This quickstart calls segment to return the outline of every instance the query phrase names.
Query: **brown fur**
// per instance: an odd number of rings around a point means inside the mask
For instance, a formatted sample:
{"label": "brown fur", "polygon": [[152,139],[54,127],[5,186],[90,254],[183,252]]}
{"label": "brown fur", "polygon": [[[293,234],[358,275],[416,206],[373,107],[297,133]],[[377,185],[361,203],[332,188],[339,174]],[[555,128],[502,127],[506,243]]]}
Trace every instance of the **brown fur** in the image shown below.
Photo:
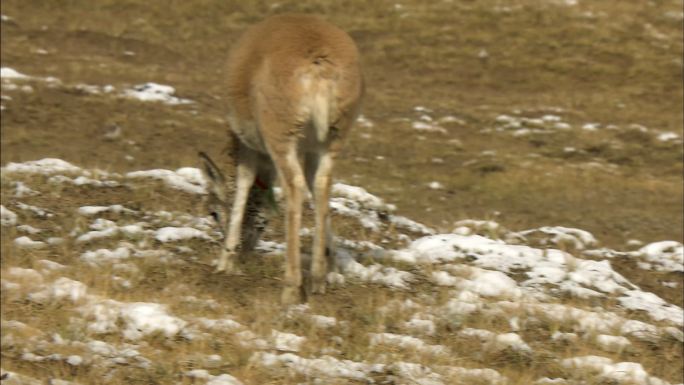
{"label": "brown fur", "polygon": [[[312,292],[324,293],[327,271],[335,267],[331,249],[332,238],[329,221],[328,206],[332,167],[341,147],[341,142],[358,116],[364,88],[358,51],[352,39],[342,30],[316,16],[304,15],[281,15],[271,17],[249,28],[232,48],[227,67],[227,80],[229,97],[228,112],[231,129],[238,139],[236,143],[236,190],[230,219],[220,221],[226,232],[225,246],[216,270],[235,271],[234,260],[242,226],[250,220],[249,214],[245,218],[245,207],[254,205],[250,200],[255,182],[270,184],[276,170],[286,199],[286,261],[283,302],[288,303],[298,302],[304,298],[300,252],[299,230],[301,226],[302,205],[307,184],[314,196],[316,223],[312,256]],[[211,177],[213,194],[225,195],[223,182]],[[205,168],[210,169],[214,162],[205,162]],[[219,175],[220,171],[210,171],[208,175]],[[304,168],[300,163],[299,158],[304,158]]]}

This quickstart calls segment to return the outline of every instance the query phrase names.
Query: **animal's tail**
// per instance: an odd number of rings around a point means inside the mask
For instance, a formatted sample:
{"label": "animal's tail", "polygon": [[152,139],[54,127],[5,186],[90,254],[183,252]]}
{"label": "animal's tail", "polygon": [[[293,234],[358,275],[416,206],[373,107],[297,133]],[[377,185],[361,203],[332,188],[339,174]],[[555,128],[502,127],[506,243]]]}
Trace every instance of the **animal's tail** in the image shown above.
{"label": "animal's tail", "polygon": [[322,142],[326,140],[328,135],[331,122],[336,118],[333,116],[336,112],[336,90],[337,68],[327,59],[327,55],[319,55],[313,62],[313,82],[312,87],[308,90],[311,92],[310,107],[311,119],[317,134],[317,139]]}
{"label": "animal's tail", "polygon": [[314,96],[311,114],[311,118],[317,134],[317,138],[320,143],[326,140],[328,135],[330,118],[330,101],[331,97],[330,92],[326,92],[326,87],[322,87]]}

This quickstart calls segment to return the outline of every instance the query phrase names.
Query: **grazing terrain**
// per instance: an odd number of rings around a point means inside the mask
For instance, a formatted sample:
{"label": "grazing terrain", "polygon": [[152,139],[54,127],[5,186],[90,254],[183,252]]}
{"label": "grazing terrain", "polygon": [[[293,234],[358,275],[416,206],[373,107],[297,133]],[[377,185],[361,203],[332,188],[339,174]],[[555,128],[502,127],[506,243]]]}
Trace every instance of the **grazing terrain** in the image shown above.
{"label": "grazing terrain", "polygon": [[[13,384],[479,384],[680,384],[684,383],[683,113],[683,0],[620,2],[575,0],[449,1],[240,2],[236,1],[163,2],[98,0],[63,3],[15,0],[2,2],[1,263],[2,383]],[[330,291],[296,307],[281,307],[283,236],[281,193],[276,189],[271,223],[255,253],[242,256],[240,276],[212,273],[222,244],[217,227],[204,210],[206,183],[198,169],[200,149],[231,168],[223,75],[228,51],[241,31],[267,15],[292,11],[322,14],[350,33],[360,47],[368,91],[363,110],[337,167],[331,201],[339,271],[329,275]],[[307,207],[302,238],[307,251],[311,242],[312,210]]]}

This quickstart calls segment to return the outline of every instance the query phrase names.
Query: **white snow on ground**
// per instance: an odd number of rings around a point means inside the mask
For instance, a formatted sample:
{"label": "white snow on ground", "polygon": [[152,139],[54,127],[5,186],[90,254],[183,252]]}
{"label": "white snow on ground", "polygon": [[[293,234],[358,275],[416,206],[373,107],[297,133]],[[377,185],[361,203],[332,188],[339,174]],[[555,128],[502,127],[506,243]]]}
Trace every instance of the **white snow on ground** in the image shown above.
{"label": "white snow on ground", "polygon": [[625,252],[603,248],[586,250],[583,254],[594,258],[604,258],[608,259],[623,258],[632,258],[637,260],[637,266],[642,269],[647,270],[652,270],[664,272],[684,272],[684,247],[680,242],[674,241],[659,241],[644,246],[637,251]]}
{"label": "white snow on ground", "polygon": [[78,214],[86,216],[92,216],[101,213],[106,212],[110,212],[118,214],[123,213],[132,213],[136,212],[127,208],[121,205],[111,205],[109,206],[83,206],[78,209]]}
{"label": "white snow on ground", "polygon": [[584,230],[559,226],[552,227],[550,226],[545,226],[539,228],[513,233],[514,236],[521,236],[527,238],[540,234],[548,236],[549,238],[543,237],[541,243],[543,245],[549,244],[556,245],[565,245],[570,244],[576,249],[581,250],[586,248],[595,246],[597,241],[592,234]]}
{"label": "white snow on ground", "polygon": [[[539,249],[521,245],[507,244],[500,240],[495,240],[476,235],[465,236],[456,234],[443,234],[420,238],[410,244],[408,248],[391,253],[392,258],[399,261],[422,264],[437,264],[446,262],[465,261],[483,268],[508,273],[513,270],[524,271],[528,279],[519,284],[524,288],[537,288],[543,291],[547,285],[553,285],[554,289],[572,294],[579,297],[598,296],[607,293],[619,293],[634,289],[634,285],[612,269],[608,261],[596,261],[577,258],[563,251],[552,249]],[[448,277],[440,272],[432,278],[448,280]],[[502,280],[498,283],[494,279],[492,284],[506,284],[507,280]]]}
{"label": "white snow on ground", "polygon": [[60,277],[42,290],[37,292],[31,293],[28,298],[33,301],[37,302],[58,301],[66,298],[72,302],[76,302],[85,297],[87,292],[87,286],[80,282],[63,277]]}
{"label": "white snow on ground", "polygon": [[228,374],[212,375],[206,370],[202,369],[195,369],[184,373],[185,375],[192,378],[195,378],[208,381],[204,385],[242,385],[243,383],[234,377]]}
{"label": "white snow on ground", "polygon": [[449,350],[445,346],[439,345],[431,345],[418,338],[410,336],[390,333],[369,333],[370,341],[370,345],[387,345],[396,347],[400,349],[404,349],[413,350],[424,355],[432,356],[449,355]]}
{"label": "white snow on ground", "polygon": [[344,273],[359,280],[374,283],[382,284],[390,287],[402,289],[408,289],[413,278],[412,274],[408,272],[399,270],[392,267],[388,267],[378,264],[374,264],[369,266],[365,266],[357,262],[352,260],[343,267]]}
{"label": "white snow on ground", "polygon": [[44,209],[36,206],[26,204],[22,202],[17,202],[15,206],[21,210],[22,210],[31,212],[34,216],[41,218],[49,218],[53,216],[53,214],[47,210]]}
{"label": "white snow on ground", "polygon": [[35,241],[30,238],[27,236],[24,236],[17,238],[14,240],[14,244],[18,247],[28,249],[41,249],[46,247],[47,246],[45,242],[39,241]]}
{"label": "white snow on ground", "polygon": [[[15,86],[14,81],[38,81],[45,82],[49,85],[53,86],[55,85],[62,84],[60,80],[54,77],[50,76],[46,77],[42,77],[32,76],[26,75],[14,69],[7,67],[2,67],[0,70],[0,77],[3,81],[3,91],[7,90],[10,91],[16,89],[16,84]],[[27,85],[22,87],[23,90],[31,92],[32,88]]]}
{"label": "white snow on ground", "polygon": [[445,268],[452,272],[460,274],[467,274],[468,278],[455,277],[444,271],[433,272],[432,277],[436,284],[443,286],[452,286],[458,288],[463,292],[476,294],[483,297],[493,297],[509,299],[518,299],[522,297],[527,293],[521,289],[513,279],[500,272],[483,269],[467,266],[450,265]]}
{"label": "white snow on ground", "polygon": [[124,337],[131,340],[136,340],[141,338],[146,335],[157,332],[163,333],[166,337],[170,337],[179,333],[186,324],[186,321],[168,314],[165,305],[154,303],[147,303],[137,302],[123,305],[120,310],[120,316],[127,326],[123,333]]}
{"label": "white snow on ground", "polygon": [[104,262],[114,262],[130,258],[131,254],[130,249],[126,247],[120,247],[114,250],[104,249],[100,249],[86,252],[80,255],[80,259],[86,262],[94,265],[103,263]]}
{"label": "white snow on ground", "polygon": [[405,322],[403,325],[404,328],[411,333],[420,334],[424,334],[429,336],[433,336],[436,331],[436,327],[434,321],[431,319],[426,319],[420,318],[415,315],[409,320]]}
{"label": "white snow on ground", "polygon": [[171,187],[192,194],[206,194],[206,184],[200,170],[196,168],[185,167],[175,171],[161,169],[141,171],[130,172],[126,174],[126,177],[134,179],[139,178],[148,178],[161,180]]}
{"label": "white snow on ground", "polygon": [[618,381],[621,383],[633,383],[653,385],[669,385],[669,383],[658,378],[651,376],[646,372],[641,364],[634,362],[620,362],[616,363],[609,358],[600,356],[582,356],[565,359],[561,361],[561,365],[574,371],[589,372],[592,376],[587,376],[588,378]]}
{"label": "white snow on ground", "polygon": [[466,337],[475,337],[485,342],[484,349],[497,351],[509,348],[523,352],[531,352],[532,350],[528,344],[524,342],[518,334],[514,333],[508,333],[498,334],[487,330],[470,328],[465,328],[459,332],[459,335]]}
{"label": "white snow on ground", "polygon": [[675,271],[684,272],[684,245],[675,241],[663,241],[649,244],[641,248],[638,252],[642,254],[647,262],[651,265],[654,270],[659,271]]}
{"label": "white snow on ground", "polygon": [[0,205],[0,222],[2,226],[12,226],[17,224],[17,214],[12,211],[8,209],[3,205]]}
{"label": "white snow on ground", "polygon": [[358,219],[362,226],[373,231],[380,231],[383,227],[381,217],[386,217],[387,220],[400,230],[407,230],[414,233],[423,234],[434,234],[433,230],[424,225],[405,217],[390,214],[397,209],[394,205],[385,203],[382,199],[368,192],[363,188],[340,183],[336,183],[332,185],[330,205],[332,211],[338,214]]}
{"label": "white snow on ground", "polygon": [[164,227],[156,231],[155,239],[163,243],[168,242],[173,242],[185,240],[194,238],[205,239],[212,239],[205,232],[191,227]]}
{"label": "white snow on ground", "polygon": [[22,232],[27,233],[33,235],[38,234],[43,230],[41,230],[30,225],[19,225],[16,229]]}
{"label": "white snow on ground", "polygon": [[380,364],[371,364],[346,360],[339,360],[330,356],[323,356],[316,358],[304,358],[292,353],[277,354],[269,353],[256,353],[250,360],[255,364],[267,367],[284,366],[304,375],[313,378],[344,378],[361,381],[364,381],[368,375],[374,372],[382,372],[384,366]]}
{"label": "white snow on ground", "polygon": [[[112,85],[106,85],[102,86],[79,83],[75,84],[63,85],[67,89],[71,89],[95,95],[102,95],[109,94],[124,98],[132,99],[144,102],[157,102],[172,105],[182,105],[195,103],[193,101],[175,96],[176,91],[174,87],[152,82],[140,84],[116,93],[116,87]],[[60,80],[52,76],[44,77],[30,76],[8,67],[1,67],[0,73],[3,83],[3,91],[7,90],[10,91],[19,88],[14,82],[40,81],[45,82],[51,86],[62,85]],[[32,92],[32,88],[28,85],[24,85],[21,89]],[[47,53],[43,50],[38,52]]]}
{"label": "white snow on ground", "polygon": [[667,320],[679,326],[684,326],[684,310],[677,306],[668,303],[653,293],[646,292],[639,290],[629,290],[617,299],[624,308],[628,309],[645,311],[651,318],[657,321]]}
{"label": "white snow on ground", "polygon": [[119,182],[112,180],[99,180],[91,178],[84,176],[79,176],[75,178],[71,178],[63,175],[56,175],[48,179],[48,182],[54,184],[71,184],[79,186],[109,187],[116,187],[121,186]]}
{"label": "white snow on ground", "polygon": [[5,79],[26,79],[30,78],[28,76],[8,67],[4,67],[0,68],[0,78]]}
{"label": "white snow on ground", "polygon": [[411,127],[415,130],[421,132],[433,132],[442,133],[446,134],[448,131],[444,128],[435,123],[423,121],[413,121]]}
{"label": "white snow on ground", "polygon": [[300,336],[290,333],[282,332],[276,330],[272,330],[271,338],[273,346],[276,350],[283,351],[298,352],[303,344],[307,338]]}
{"label": "white snow on ground", "polygon": [[175,88],[170,86],[150,82],[138,85],[137,85],[130,89],[124,91],[122,95],[143,101],[149,101],[160,102],[173,105],[194,103],[192,100],[179,98],[175,96]]}
{"label": "white snow on ground", "polygon": [[2,174],[5,175],[16,173],[20,174],[24,173],[31,174],[36,174],[51,175],[68,173],[66,174],[84,173],[83,169],[60,159],[50,158],[46,158],[41,160],[18,163],[10,162],[4,167],[2,167]]}
{"label": "white snow on ground", "polygon": [[39,192],[34,190],[29,187],[24,183],[19,181],[13,183],[15,189],[14,196],[15,197],[19,198],[39,195],[41,194]]}
{"label": "white snow on ground", "polygon": [[620,352],[632,344],[626,337],[622,336],[616,336],[601,334],[596,336],[595,341],[597,344],[601,346],[604,350],[612,352]]}
{"label": "white snow on ground", "polygon": [[[465,220],[455,223],[454,233],[441,234],[407,218],[391,215],[396,208],[362,188],[336,183],[332,205],[338,214],[355,218],[375,236],[394,226],[403,242],[422,235],[400,250],[386,250],[384,241],[338,239],[337,259],[342,274],[331,274],[337,285],[378,284],[410,296],[418,285],[431,285],[446,297],[441,303],[426,295],[382,305],[377,314],[396,318],[395,329],[379,328],[368,334],[368,351],[384,353],[370,357],[358,356],[352,361],[334,357],[341,351],[333,345],[313,351],[311,334],[296,335],[286,328],[258,334],[244,321],[227,315],[210,318],[176,313],[176,307],[151,298],[142,303],[113,300],[70,275],[87,268],[113,273],[102,277],[117,287],[134,287],[142,274],[138,262],[145,258],[146,263],[173,263],[193,253],[189,240],[200,240],[214,248],[214,226],[209,219],[181,212],[133,210],[107,201],[62,212],[50,206],[51,211],[14,200],[1,207],[3,231],[18,231],[9,249],[29,253],[31,247],[49,248],[66,241],[83,248],[97,240],[98,249],[79,249],[80,256],[66,266],[47,259],[33,260],[30,268],[3,265],[2,288],[12,300],[74,308],[80,316],[69,319],[70,327],[82,327],[89,335],[118,335],[129,342],[115,346],[95,339],[77,341],[55,334],[46,338],[39,332],[21,357],[32,362],[59,360],[70,366],[126,364],[148,369],[154,362],[145,340],[149,336],[168,339],[211,340],[215,334],[232,335],[239,346],[250,351],[250,365],[288,371],[312,378],[364,381],[377,375],[401,383],[432,385],[453,383],[452,379],[493,384],[506,384],[506,376],[488,368],[474,369],[433,363],[429,358],[438,357],[441,363],[458,354],[439,342],[438,330],[448,324],[461,339],[475,339],[483,351],[511,350],[524,356],[534,355],[538,341],[524,341],[521,336],[527,322],[546,322],[560,327],[550,338],[555,341],[586,342],[595,349],[613,354],[634,348],[632,341],[655,343],[668,336],[684,342],[682,309],[634,285],[613,269],[610,262],[616,258],[636,258],[641,268],[667,272],[682,271],[682,243],[671,241],[650,243],[631,253],[599,248],[593,235],[580,229],[551,226],[517,232],[508,231],[492,221]],[[198,168],[137,171],[123,175],[83,169],[55,158],[8,165],[2,168],[2,178],[20,191],[12,179],[31,174],[51,181],[87,178],[91,187],[105,187],[103,180],[136,188],[150,178],[164,181],[167,187],[193,194],[204,194],[206,185]],[[558,361],[569,370],[568,380],[590,378],[658,384],[667,383],[646,373],[640,363],[618,362],[603,357],[593,360],[577,357]],[[317,332],[332,334],[331,342],[343,340],[336,333],[349,328],[348,322],[324,315],[311,314],[308,307],[297,310],[295,324],[304,319]],[[73,215],[77,224],[64,239],[52,236],[56,230],[42,224],[31,226],[33,220],[45,220],[51,215]],[[238,378],[197,368],[183,375],[211,384],[239,384]],[[462,322],[473,315],[507,320],[510,330],[478,329]],[[559,294],[581,298],[608,299],[609,307],[586,308],[558,303]],[[3,319],[3,345],[21,340],[28,329]],[[224,311],[214,299],[198,299],[184,292],[181,300],[212,311]],[[282,255],[285,246],[267,237],[258,246],[259,251]],[[425,365],[402,361],[388,352],[417,355]],[[649,323],[629,318],[634,310],[653,320]],[[544,124],[559,123],[554,116],[539,117]],[[36,195],[47,196],[47,190],[24,195],[27,200]],[[221,355],[201,361],[221,364]],[[374,258],[370,263],[356,261],[358,256]],[[538,379],[536,383],[562,383],[551,379]],[[570,245],[570,253],[555,248]]]}
{"label": "white snow on ground", "polygon": [[76,238],[76,242],[81,243],[85,242],[89,242],[95,240],[112,237],[120,235],[130,236],[134,236],[139,235],[147,233],[140,224],[135,224],[120,226],[112,223],[112,225],[100,230],[91,231],[87,233],[81,235]]}
{"label": "white snow on ground", "polygon": [[385,211],[390,212],[397,209],[394,205],[387,204],[380,198],[367,192],[366,190],[360,187],[348,185],[340,183],[333,183],[331,190],[331,195],[335,197],[341,197],[357,204],[364,208],[379,211]]}

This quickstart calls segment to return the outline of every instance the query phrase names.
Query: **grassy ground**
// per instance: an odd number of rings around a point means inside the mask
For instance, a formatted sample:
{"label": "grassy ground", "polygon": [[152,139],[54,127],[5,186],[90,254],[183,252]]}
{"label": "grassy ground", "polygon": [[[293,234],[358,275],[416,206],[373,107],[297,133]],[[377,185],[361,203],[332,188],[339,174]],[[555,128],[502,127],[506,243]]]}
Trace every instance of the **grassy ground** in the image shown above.
{"label": "grassy ground", "polygon": [[[683,172],[682,1],[598,2],[581,1],[570,7],[562,1],[407,1],[282,2],[278,3],[203,0],[198,2],[94,1],[47,2],[3,0],[1,13],[12,18],[2,22],[2,64],[33,76],[55,76],[65,85],[54,89],[44,82],[31,83],[34,92],[11,92],[11,100],[3,100],[0,163],[55,157],[86,167],[118,172],[197,165],[196,152],[203,149],[216,157],[228,146],[222,78],[226,56],[233,41],[245,27],[269,14],[291,11],[322,13],[349,32],[361,48],[368,89],[363,115],[374,125],[357,128],[350,138],[336,178],[364,187],[398,206],[400,214],[449,232],[454,221],[467,218],[492,219],[515,231],[553,224],[590,230],[605,246],[624,250],[630,238],[646,242],[684,238]],[[186,286],[212,297],[238,293],[221,304],[247,317],[277,297],[279,266],[274,262],[249,268],[254,281],[219,283],[202,265],[165,270],[150,265],[139,293],[119,298],[132,302],[172,286],[181,279]],[[199,211],[200,203],[192,198],[161,195],[153,188],[102,194],[86,188],[54,195],[31,198],[29,203],[65,212],[83,204],[123,203],[137,207]],[[366,288],[352,288],[332,293],[332,301],[315,300],[313,309],[348,321],[359,336],[385,322],[391,331],[392,320],[369,319],[377,306],[408,295],[372,286],[373,295],[365,296]],[[90,94],[74,86],[80,83],[121,88],[149,81],[173,85],[180,96],[194,100],[194,104],[174,107]],[[668,290],[660,281],[682,281],[681,274],[645,274],[630,261],[614,261],[615,268],[638,285],[682,307],[682,290]],[[563,372],[538,356],[530,359],[470,354],[464,358],[466,365],[479,366],[494,361],[503,374],[528,371],[537,376]],[[643,346],[628,354],[642,355],[654,348],[648,369],[655,375],[681,383],[681,347],[673,342],[659,346]],[[250,372],[245,353],[225,339],[211,350],[231,359],[230,372],[247,383],[263,383],[273,375]],[[556,130],[551,122],[522,124],[532,131],[520,136],[497,117],[504,115],[534,120],[553,113],[571,128]],[[26,313],[47,329],[52,308],[28,308],[16,305],[3,307],[4,320]],[[164,383],[177,368],[166,366],[145,375],[132,370],[121,383]],[[13,235],[3,229],[3,267],[35,261],[36,255],[18,254],[8,245]],[[441,122],[442,132],[418,132],[410,124],[426,114],[433,119],[454,115],[458,120]],[[368,341],[351,338],[340,347],[351,360]],[[454,352],[476,350],[477,345],[451,336],[447,343]],[[66,247],[49,256],[66,264],[78,251]],[[103,135],[114,124],[122,128],[122,136],[112,140]],[[270,329],[269,313],[261,313],[251,321]],[[568,356],[592,349],[581,344],[565,348]],[[75,225],[70,217],[52,221],[67,230]],[[659,133],[675,132],[680,140],[660,141]],[[486,322],[496,330],[498,320],[470,319],[471,326]],[[342,225],[343,235],[354,240],[361,235]],[[2,203],[7,206],[13,201],[3,184]],[[581,129],[586,123],[599,123],[596,131]],[[30,366],[31,371],[67,370]],[[428,188],[432,181],[441,182],[443,189]],[[93,288],[106,291],[92,275]],[[86,373],[82,379],[97,379],[98,373]],[[3,364],[26,365],[3,357]],[[517,384],[530,380],[520,374]],[[203,348],[188,344],[187,351]],[[294,327],[302,334],[306,324]],[[414,110],[423,105],[429,113]]]}

